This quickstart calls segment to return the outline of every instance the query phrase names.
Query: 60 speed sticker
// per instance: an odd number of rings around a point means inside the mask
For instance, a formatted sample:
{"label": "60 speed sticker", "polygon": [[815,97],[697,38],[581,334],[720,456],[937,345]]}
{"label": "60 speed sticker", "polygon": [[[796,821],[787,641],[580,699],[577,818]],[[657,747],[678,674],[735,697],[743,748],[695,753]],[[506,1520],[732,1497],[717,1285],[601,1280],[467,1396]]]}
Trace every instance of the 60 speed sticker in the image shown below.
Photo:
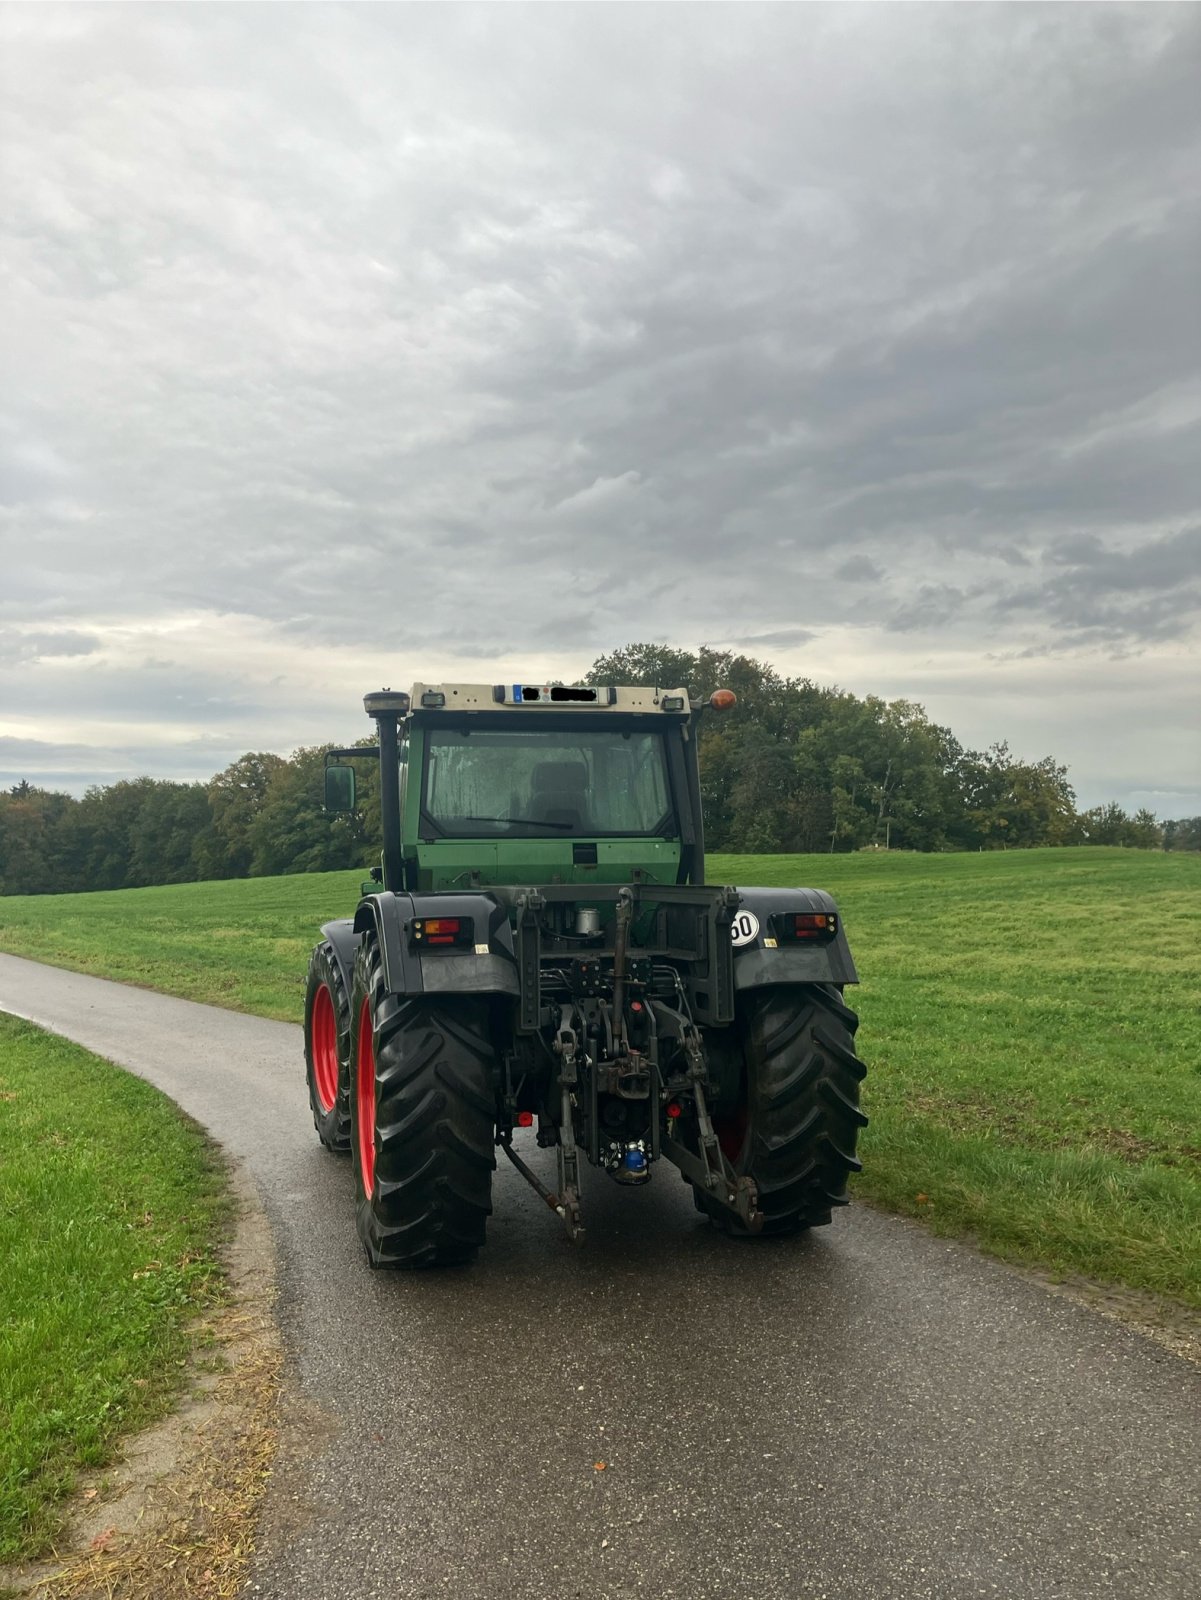
{"label": "60 speed sticker", "polygon": [[760,930],[760,924],[756,915],[750,911],[742,910],[737,913],[732,922],[732,942],[735,947],[743,946],[751,943],[757,938]]}

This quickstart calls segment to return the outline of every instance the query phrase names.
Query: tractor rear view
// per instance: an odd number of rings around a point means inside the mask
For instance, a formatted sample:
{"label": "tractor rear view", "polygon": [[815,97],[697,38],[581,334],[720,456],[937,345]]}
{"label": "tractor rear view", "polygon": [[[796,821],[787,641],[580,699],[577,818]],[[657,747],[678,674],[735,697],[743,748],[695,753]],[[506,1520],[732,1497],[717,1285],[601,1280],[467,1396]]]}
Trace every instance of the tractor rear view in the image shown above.
{"label": "tractor rear view", "polygon": [[[304,1016],[308,1088],[318,1135],[329,1149],[351,1151],[360,1237],[372,1266],[411,1268],[466,1262],[484,1242],[498,1148],[579,1240],[584,1239],[580,1176],[585,1162],[621,1185],[642,1186],[665,1159],[691,1184],[697,1208],[732,1235],[781,1234],[829,1222],[855,1170],[863,1067],[853,1048],[857,1019],[842,993],[857,977],[835,902],[821,890],[724,887],[706,884],[696,740],[700,718],[733,706],[728,690],[695,704],[684,689],[418,683],[410,693],[379,691],[363,701],[378,730],[378,745],[330,753],[326,806],[355,808],[354,758],[379,758],[383,856],[352,917],[326,924],[310,963]],[[529,1167],[512,1142],[517,1128],[535,1128],[537,1145],[557,1152],[553,1191]]]}

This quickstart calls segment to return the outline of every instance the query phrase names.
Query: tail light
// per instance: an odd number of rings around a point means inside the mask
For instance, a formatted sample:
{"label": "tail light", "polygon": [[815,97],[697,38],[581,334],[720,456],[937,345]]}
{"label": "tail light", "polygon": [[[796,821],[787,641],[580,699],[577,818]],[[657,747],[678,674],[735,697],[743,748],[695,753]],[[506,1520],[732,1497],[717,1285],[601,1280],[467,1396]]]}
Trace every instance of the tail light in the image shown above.
{"label": "tail light", "polygon": [[474,941],[473,918],[421,918],[412,920],[409,927],[411,948],[448,948],[472,946]]}
{"label": "tail light", "polygon": [[777,913],[772,919],[774,930],[780,943],[810,942],[815,943],[828,943],[837,936],[837,915],[830,913],[789,913]]}

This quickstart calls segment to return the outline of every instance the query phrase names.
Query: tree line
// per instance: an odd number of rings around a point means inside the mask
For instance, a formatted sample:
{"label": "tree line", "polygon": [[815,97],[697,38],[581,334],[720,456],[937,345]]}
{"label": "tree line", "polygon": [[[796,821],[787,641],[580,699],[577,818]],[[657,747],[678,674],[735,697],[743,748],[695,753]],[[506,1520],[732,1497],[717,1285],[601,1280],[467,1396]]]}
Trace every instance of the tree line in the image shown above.
{"label": "tree line", "polygon": [[[1092,843],[1140,848],[1201,850],[1201,817],[1161,823],[1146,809],[1131,816],[1115,803],[1078,812],[1066,768],[1049,758],[1023,762],[1001,742],[982,752],[968,750],[912,701],[862,697],[803,678],[783,678],[770,665],[730,652],[635,643],[596,660],[585,681],[686,687],[698,698],[726,686],[739,696],[734,714],[707,713],[701,722],[699,747],[708,849],[751,853],[849,851],[872,847],[924,851],[990,849]],[[369,761],[360,768],[359,809],[353,816],[327,814],[322,807],[325,745],[299,749],[290,757],[250,751],[205,784],[138,778],[88,789],[82,798],[21,783],[0,796],[0,894],[47,893],[364,867],[378,857],[380,830],[378,780]]]}

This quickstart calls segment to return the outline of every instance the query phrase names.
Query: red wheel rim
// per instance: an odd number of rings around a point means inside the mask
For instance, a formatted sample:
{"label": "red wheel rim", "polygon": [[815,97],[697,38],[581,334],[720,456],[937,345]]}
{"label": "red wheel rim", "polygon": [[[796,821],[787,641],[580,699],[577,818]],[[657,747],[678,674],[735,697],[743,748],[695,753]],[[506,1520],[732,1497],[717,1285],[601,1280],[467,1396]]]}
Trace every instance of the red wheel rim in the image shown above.
{"label": "red wheel rim", "polygon": [[742,1103],[728,1118],[714,1118],[714,1130],[723,1153],[733,1166],[737,1167],[745,1146],[749,1120],[745,1103]]}
{"label": "red wheel rim", "polygon": [[720,1147],[727,1160],[737,1170],[746,1146],[750,1120],[748,1100],[749,1088],[745,1063],[740,1074],[739,1097],[736,1105],[723,1116],[714,1116],[713,1123]]}
{"label": "red wheel rim", "polygon": [[316,993],[311,1016],[311,1042],[314,1084],[321,1111],[328,1114],[333,1108],[337,1098],[338,1078],[337,1031],[334,1007],[328,984],[321,984]]}
{"label": "red wheel rim", "polygon": [[373,1188],[375,1157],[375,1064],[369,999],[364,999],[360,1013],[356,1070],[356,1102],[359,1164],[364,1193],[371,1195]]}

